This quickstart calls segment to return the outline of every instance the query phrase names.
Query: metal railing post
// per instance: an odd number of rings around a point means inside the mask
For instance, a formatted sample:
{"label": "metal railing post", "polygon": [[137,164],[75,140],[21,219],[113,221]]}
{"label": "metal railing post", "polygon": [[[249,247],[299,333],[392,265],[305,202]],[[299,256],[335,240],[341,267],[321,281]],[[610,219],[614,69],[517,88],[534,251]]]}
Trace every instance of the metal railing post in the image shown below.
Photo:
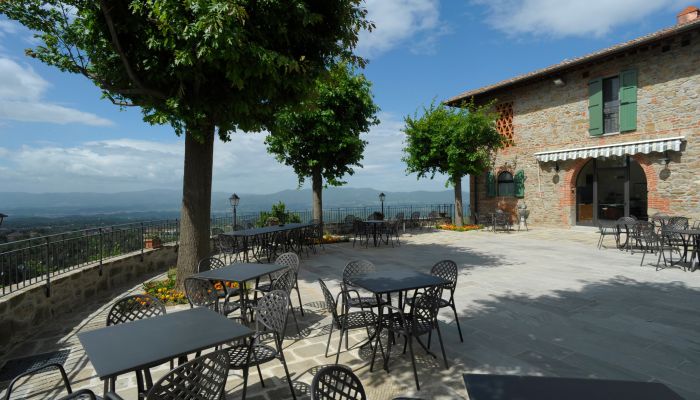
{"label": "metal railing post", "polygon": [[51,292],[51,288],[50,286],[51,282],[50,269],[50,238],[46,236],[46,246],[45,265],[47,270],[46,272],[47,276],[46,278],[45,293],[46,297],[50,297]]}
{"label": "metal railing post", "polygon": [[141,249],[140,260],[143,261],[144,259],[145,235],[144,237],[144,226],[142,221],[140,224],[140,233]]}
{"label": "metal railing post", "polygon": [[103,251],[104,246],[103,229],[101,226],[99,229],[99,267],[98,272],[99,276],[102,276],[103,272],[103,260],[104,256]]}

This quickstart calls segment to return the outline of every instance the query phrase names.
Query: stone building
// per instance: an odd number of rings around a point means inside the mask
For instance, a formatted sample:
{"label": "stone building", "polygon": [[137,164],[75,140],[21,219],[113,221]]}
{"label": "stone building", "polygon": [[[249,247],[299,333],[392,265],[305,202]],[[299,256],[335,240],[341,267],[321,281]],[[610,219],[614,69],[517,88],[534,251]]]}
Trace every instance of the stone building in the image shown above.
{"label": "stone building", "polygon": [[507,147],[497,152],[489,171],[470,179],[470,205],[474,216],[487,214],[498,208],[514,214],[517,207],[526,204],[529,211],[528,223],[560,226],[591,225],[629,215],[642,219],[659,212],[700,219],[700,9],[689,6],[680,13],[674,26],[609,48],[485,87],[468,91],[445,101],[454,107],[471,98],[478,104],[493,101],[499,115],[498,130],[509,139]]}

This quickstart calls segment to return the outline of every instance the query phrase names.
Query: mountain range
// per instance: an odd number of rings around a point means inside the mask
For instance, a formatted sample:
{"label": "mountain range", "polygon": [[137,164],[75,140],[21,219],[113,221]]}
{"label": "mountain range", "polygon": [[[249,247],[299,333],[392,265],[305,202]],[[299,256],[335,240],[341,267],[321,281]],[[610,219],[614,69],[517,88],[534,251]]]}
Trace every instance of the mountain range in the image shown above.
{"label": "mountain range", "polygon": [[[147,190],[143,191],[108,193],[76,192],[70,193],[44,193],[0,192],[0,212],[15,216],[55,216],[128,213],[139,212],[179,212],[181,201],[181,190]],[[238,211],[242,213],[268,210],[275,203],[283,201],[289,210],[303,210],[311,208],[311,189],[301,189],[299,190],[286,190],[269,194],[238,194],[240,200]],[[323,193],[324,208],[340,207],[379,205],[378,190],[367,188],[326,188]],[[436,191],[386,192],[385,205],[401,205],[435,203],[452,203],[454,199],[452,190]],[[212,212],[230,212],[229,197],[230,193],[212,192]],[[463,198],[468,199],[466,192]]]}

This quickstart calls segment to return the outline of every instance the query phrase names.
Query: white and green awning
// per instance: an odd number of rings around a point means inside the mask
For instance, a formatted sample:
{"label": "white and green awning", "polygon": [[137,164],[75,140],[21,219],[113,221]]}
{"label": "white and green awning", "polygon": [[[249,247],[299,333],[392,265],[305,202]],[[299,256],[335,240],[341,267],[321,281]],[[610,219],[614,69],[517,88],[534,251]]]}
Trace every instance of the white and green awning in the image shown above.
{"label": "white and green awning", "polygon": [[649,154],[655,152],[662,153],[666,151],[681,151],[682,145],[685,140],[685,137],[673,137],[671,138],[655,139],[621,143],[607,145],[539,152],[534,154],[539,162],[550,162],[581,159],[631,155],[640,154]]}

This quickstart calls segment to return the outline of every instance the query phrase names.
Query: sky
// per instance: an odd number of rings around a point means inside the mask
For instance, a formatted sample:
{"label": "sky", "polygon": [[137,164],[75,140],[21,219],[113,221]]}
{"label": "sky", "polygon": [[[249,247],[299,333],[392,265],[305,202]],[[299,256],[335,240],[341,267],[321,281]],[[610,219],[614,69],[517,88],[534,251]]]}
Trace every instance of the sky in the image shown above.
{"label": "sky", "polygon": [[[440,101],[466,90],[486,85],[622,42],[675,24],[675,15],[692,1],[656,0],[365,0],[369,18],[377,27],[372,33],[362,31],[356,53],[370,60],[364,73],[373,84],[372,91],[380,110],[381,123],[363,137],[368,141],[362,167],[345,179],[348,187],[369,188],[386,191],[445,190],[445,176],[418,180],[415,175],[406,175],[402,159],[404,117],[419,111],[433,100]],[[24,55],[24,50],[38,44],[27,29],[0,14],[0,192],[113,192],[152,189],[181,189],[184,141],[175,135],[171,126],[151,126],[144,122],[138,108],[122,110],[102,98],[100,91],[85,77],[61,72]],[[215,143],[213,191],[262,194],[297,188],[297,179],[290,168],[280,164],[266,152],[263,133],[238,132],[226,143]]]}

